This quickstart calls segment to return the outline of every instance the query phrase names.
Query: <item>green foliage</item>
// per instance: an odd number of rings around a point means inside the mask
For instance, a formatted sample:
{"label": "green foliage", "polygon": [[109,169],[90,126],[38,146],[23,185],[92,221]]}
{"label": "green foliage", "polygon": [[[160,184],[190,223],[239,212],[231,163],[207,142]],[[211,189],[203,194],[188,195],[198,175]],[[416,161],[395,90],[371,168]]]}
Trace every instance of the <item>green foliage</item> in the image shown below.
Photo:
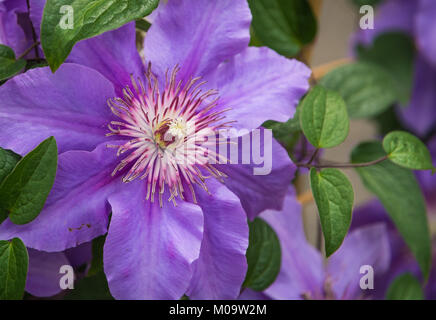
{"label": "green foliage", "polygon": [[283,147],[287,150],[290,157],[292,156],[292,151],[295,146],[298,142],[301,136],[301,130],[299,118],[299,113],[300,107],[299,105],[293,117],[286,122],[279,122],[271,120],[266,121],[262,126],[268,129],[272,130],[274,138],[280,142]]}
{"label": "green foliage", "polygon": [[19,161],[14,169],[3,181],[0,186],[0,210],[3,216],[7,214],[12,222],[16,224],[25,224],[30,222],[36,218],[42,209],[49,193],[53,185],[57,168],[57,146],[54,138],[50,137],[44,141],[36,148]]}
{"label": "green foliage", "polygon": [[312,42],[316,36],[317,28],[317,22],[310,6],[307,0],[248,0],[249,5],[253,16],[252,27],[255,39],[251,44],[262,44],[268,46],[282,55],[287,56],[296,56],[304,45]]}
{"label": "green foliage", "polygon": [[101,271],[94,275],[86,277],[82,279],[75,284],[75,288],[73,290],[69,290],[68,294],[65,296],[65,300],[114,300],[110,293],[106,277],[103,271]]}
{"label": "green foliage", "polygon": [[24,291],[28,269],[28,256],[26,247],[20,239],[15,238],[10,241],[0,241],[0,300],[18,300],[23,298]]}
{"label": "green foliage", "polygon": [[[416,258],[425,277],[428,277],[431,264],[431,244],[425,202],[420,188],[412,171],[398,166],[388,160],[368,167],[356,168],[365,186],[379,198],[388,213],[402,236],[412,251]],[[381,158],[386,155],[380,142],[369,142],[363,143],[353,150],[352,155],[352,163],[358,163],[367,162]]]}
{"label": "green foliage", "polygon": [[21,156],[13,152],[13,151],[0,148],[0,184],[12,171],[21,158]]}
{"label": "green foliage", "polygon": [[349,131],[349,120],[345,103],[339,94],[328,90],[320,86],[315,86],[304,99],[301,105],[300,118],[301,126],[304,133],[309,142],[316,148],[329,148],[334,147],[342,143],[348,135]]}
{"label": "green foliage", "polygon": [[397,277],[391,284],[386,294],[386,300],[424,300],[424,293],[420,283],[411,273],[407,273]]}
{"label": "green foliage", "polygon": [[263,220],[259,218],[257,218],[249,223],[249,246],[246,253],[248,268],[243,287],[247,287],[256,291],[262,291],[269,287],[275,280],[280,270],[281,264],[281,249],[279,240],[273,229]]}
{"label": "green foliage", "polygon": [[[0,186],[3,181],[12,171],[21,158],[21,156],[17,154],[10,150],[7,150],[0,148]],[[2,223],[8,216],[6,211],[0,210],[0,223]]]}
{"label": "green foliage", "polygon": [[144,19],[139,19],[134,23],[136,23],[136,27],[137,29],[142,31],[147,32],[151,26],[151,24],[147,21]]}
{"label": "green foliage", "polygon": [[[51,0],[47,0],[44,10],[41,28],[41,42],[47,60],[53,72],[57,70],[67,57],[75,44],[79,41],[96,36],[110,30],[116,29],[129,22],[143,17],[151,13],[157,6],[159,0]],[[60,22],[64,15],[60,11],[61,7],[65,5],[70,5],[73,9],[74,24],[72,29],[62,29]]]}
{"label": "green foliage", "polygon": [[16,59],[14,51],[10,47],[0,44],[0,81],[7,79],[17,74],[22,70],[23,70],[26,65],[26,61],[23,59]]}
{"label": "green foliage", "polygon": [[98,273],[103,271],[103,250],[106,237],[106,235],[93,239],[92,244],[92,259],[90,268],[88,272],[88,276],[92,276],[98,274]]}
{"label": "green foliage", "polygon": [[385,70],[391,77],[396,86],[398,101],[404,105],[405,105],[409,102],[412,88],[414,68],[415,49],[413,41],[407,34],[398,32],[390,32],[388,33],[384,33],[375,38],[373,45],[370,47],[358,46],[357,49],[358,56],[360,60],[376,64]]}
{"label": "green foliage", "polygon": [[378,132],[382,135],[385,135],[392,131],[399,130],[403,130],[404,128],[397,115],[395,106],[392,106],[382,113],[374,117],[373,119],[377,125]]}
{"label": "green foliage", "polygon": [[326,255],[329,256],[335,252],[341,245],[349,229],[351,221],[354,198],[354,192],[351,184],[346,176],[340,171],[336,169],[325,169],[319,172],[313,168],[310,171],[310,180],[312,192],[318,208],[322,229],[324,235]]}
{"label": "green foliage", "polygon": [[321,79],[320,84],[327,88],[338,92],[343,98],[347,106],[349,116],[352,118],[358,118],[371,117],[380,114],[389,108],[393,103],[397,101],[397,88],[395,83],[390,74],[378,65],[369,63],[357,62],[334,69]]}
{"label": "green foliage", "polygon": [[393,131],[386,136],[383,141],[383,147],[390,160],[398,165],[411,169],[420,170],[434,170],[430,153],[429,151],[423,142],[413,135],[404,131]]}

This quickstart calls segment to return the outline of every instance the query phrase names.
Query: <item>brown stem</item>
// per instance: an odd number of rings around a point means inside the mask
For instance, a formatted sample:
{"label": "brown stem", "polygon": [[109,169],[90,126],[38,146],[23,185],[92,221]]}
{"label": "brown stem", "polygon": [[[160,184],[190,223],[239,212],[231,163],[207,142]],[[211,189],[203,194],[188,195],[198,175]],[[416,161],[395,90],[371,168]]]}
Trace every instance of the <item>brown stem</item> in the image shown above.
{"label": "brown stem", "polygon": [[296,165],[297,167],[312,168],[320,169],[327,168],[343,168],[341,169],[349,168],[353,168],[366,167],[374,165],[382,162],[388,159],[387,155],[383,157],[369,162],[363,163],[355,163],[357,164],[350,163],[340,164],[336,163],[326,164],[318,164],[298,163]]}
{"label": "brown stem", "polygon": [[313,195],[311,190],[309,190],[297,196],[297,200],[300,204],[304,206],[305,205],[312,202],[314,200]]}
{"label": "brown stem", "polygon": [[312,164],[312,163],[315,159],[318,154],[320,149],[317,148],[314,152],[310,159],[307,163],[308,165]]}
{"label": "brown stem", "polygon": [[313,77],[316,81],[320,79],[329,72],[334,69],[343,65],[349,64],[353,62],[353,60],[349,58],[345,58],[341,59],[335,60],[334,61],[323,64],[312,69]]}
{"label": "brown stem", "polygon": [[40,42],[36,42],[31,45],[33,46],[31,46],[23,53],[16,59],[19,60],[25,57],[29,52],[40,44]]}
{"label": "brown stem", "polygon": [[[32,36],[34,44],[38,42],[37,36],[34,28],[32,20],[31,22],[30,20],[30,24],[32,32]],[[39,55],[38,46],[34,46],[35,51],[35,55],[38,60],[40,59]],[[30,18],[30,4],[29,0],[26,0],[27,7],[29,16]]]}

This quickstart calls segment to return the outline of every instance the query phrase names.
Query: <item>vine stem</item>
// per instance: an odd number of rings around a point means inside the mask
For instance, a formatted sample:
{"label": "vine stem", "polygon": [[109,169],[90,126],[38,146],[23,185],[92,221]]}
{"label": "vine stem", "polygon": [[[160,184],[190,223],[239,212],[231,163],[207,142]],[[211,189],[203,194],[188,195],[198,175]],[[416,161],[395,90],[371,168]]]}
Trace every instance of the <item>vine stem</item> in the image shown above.
{"label": "vine stem", "polygon": [[349,168],[353,168],[366,167],[374,165],[382,162],[388,159],[387,155],[379,159],[364,163],[355,163],[357,164],[349,163],[341,164],[337,163],[325,164],[318,164],[300,163],[296,163],[297,168],[298,167],[311,168],[321,169],[326,168],[340,168],[344,169]]}
{"label": "vine stem", "polygon": [[314,161],[318,154],[320,150],[320,149],[317,148],[313,154],[310,159],[307,163],[307,165],[313,164],[311,163]]}
{"label": "vine stem", "polygon": [[27,49],[16,59],[19,60],[23,58],[37,46],[41,43],[39,41],[34,43],[33,42],[32,46],[31,46]]}
{"label": "vine stem", "polygon": [[313,195],[311,190],[309,190],[297,196],[297,201],[303,206],[307,204],[312,202],[314,200]]}
{"label": "vine stem", "polygon": [[[38,41],[35,29],[33,25],[33,24],[32,20],[30,23],[34,44],[38,42]],[[35,55],[38,60],[40,59],[39,54],[38,48],[37,45],[33,46],[33,47],[35,50]],[[30,4],[29,0],[26,0],[26,3],[28,11],[29,17],[30,15]]]}
{"label": "vine stem", "polygon": [[320,79],[329,72],[336,68],[353,62],[353,60],[349,58],[345,58],[336,60],[320,65],[313,68],[312,67],[313,77],[316,81]]}

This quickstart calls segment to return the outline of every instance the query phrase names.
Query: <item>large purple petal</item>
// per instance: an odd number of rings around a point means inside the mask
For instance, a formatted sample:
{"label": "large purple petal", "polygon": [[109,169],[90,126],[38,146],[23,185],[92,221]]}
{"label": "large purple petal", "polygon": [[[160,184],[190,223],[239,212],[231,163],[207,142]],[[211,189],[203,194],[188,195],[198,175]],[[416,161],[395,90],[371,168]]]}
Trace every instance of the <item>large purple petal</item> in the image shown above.
{"label": "large purple petal", "polygon": [[232,109],[224,113],[228,120],[237,120],[232,126],[238,129],[253,129],[259,127],[267,120],[273,120],[285,122],[293,116],[300,99],[308,90],[311,71],[307,66],[296,60],[291,60],[281,56],[269,48],[253,48],[246,48],[246,50],[218,66],[206,79],[210,88],[218,90],[220,96],[219,107]]}
{"label": "large purple petal", "polygon": [[65,250],[64,252],[70,263],[72,267],[79,267],[85,264],[90,262],[92,259],[92,244],[91,242],[87,242],[75,247]]}
{"label": "large purple petal", "polygon": [[423,136],[436,125],[436,68],[434,68],[426,61],[422,57],[418,57],[415,62],[414,86],[411,99],[410,104],[407,108],[401,107],[396,108],[403,123],[411,129],[417,134]]}
{"label": "large purple petal", "polygon": [[417,43],[419,47],[421,54],[425,56],[432,65],[436,68],[436,18],[436,1],[432,0],[420,0],[419,3],[418,10],[416,18],[416,31]]}
{"label": "large purple petal", "polygon": [[[368,226],[357,229],[350,233],[345,239],[340,249],[330,257],[327,268],[328,276],[327,280],[331,285],[337,299],[354,299],[363,297],[367,292],[360,288],[360,279],[364,275],[360,273],[360,268],[365,265],[373,267],[375,276],[381,275],[386,272],[389,266],[391,257],[387,229],[383,223]],[[377,286],[376,282],[373,286]]]}
{"label": "large purple petal", "polygon": [[[166,201],[161,209],[158,203],[151,203],[145,199],[146,192],[145,188],[146,184],[139,180],[131,183],[108,199],[112,208],[112,216],[109,231],[104,248],[104,268],[112,295],[118,299],[180,299],[187,289],[192,275],[191,264],[199,255],[203,229],[203,217],[201,209],[196,205],[183,201],[179,201],[176,208],[171,202]],[[167,199],[169,194],[164,194],[162,198]]]}
{"label": "large purple petal", "polygon": [[[237,164],[217,165],[217,168],[228,176],[224,181],[226,186],[239,197],[244,208],[249,218],[254,219],[258,214],[267,209],[281,210],[288,187],[295,175],[296,167],[289,158],[287,151],[272,137],[271,131],[262,129],[260,137],[260,148],[263,152],[264,157],[263,168],[265,168],[265,174],[255,174],[254,169],[261,167],[253,162],[253,153],[245,156],[250,159],[250,164],[242,164],[240,160]],[[243,158],[243,143],[238,144],[239,159]],[[252,145],[257,143],[254,138],[252,140]],[[239,140],[244,141],[245,137],[240,137]],[[253,151],[253,146],[246,150]],[[252,139],[253,133],[250,134]]]}
{"label": "large purple petal", "polygon": [[158,9],[159,11],[145,39],[145,56],[147,61],[151,61],[154,70],[158,76],[163,77],[167,69],[172,69],[178,64],[181,68],[179,75],[182,80],[190,77],[203,76],[216,67],[223,61],[242,51],[248,45],[250,36],[249,31],[251,16],[247,1],[243,0],[222,0],[218,1],[202,0],[172,0]]}
{"label": "large purple petal", "polygon": [[37,68],[15,77],[0,87],[0,147],[11,149],[20,154],[25,154],[34,148],[42,141],[50,136],[55,136],[60,153],[71,149],[92,150],[100,143],[108,139],[104,136],[108,131],[106,127],[111,118],[111,112],[105,101],[115,95],[112,84],[97,72],[89,68],[74,64],[65,64],[53,75],[49,68]]}
{"label": "large purple petal", "polygon": [[60,286],[60,278],[64,275],[59,273],[62,265],[70,265],[69,261],[63,252],[59,252],[49,253],[32,249],[28,249],[29,261],[29,267],[26,284],[26,291],[35,296],[40,297],[49,297],[58,293],[62,290]]}
{"label": "large purple petal", "polygon": [[249,289],[245,289],[241,294],[238,299],[241,300],[270,300],[272,299],[262,292],[257,292],[253,290]]}
{"label": "large purple petal", "polygon": [[203,211],[204,217],[204,234],[199,259],[194,262],[194,272],[187,295],[192,299],[234,299],[238,297],[247,269],[247,264],[245,255],[248,244],[248,227],[246,215],[238,198],[222,184],[215,180],[208,180],[207,184],[210,195],[200,188],[195,188],[198,202]]}
{"label": "large purple petal", "polygon": [[303,226],[302,215],[302,209],[296,198],[295,191],[290,188],[281,211],[268,210],[262,213],[260,217],[266,220],[276,232],[280,240],[282,255],[282,262],[280,272],[275,282],[263,292],[273,299],[301,299],[305,295],[313,299],[322,298],[323,281],[325,277],[322,258],[318,251],[310,245],[306,239]]}
{"label": "large purple petal", "polygon": [[27,7],[26,0],[0,0],[0,2],[6,9],[10,11],[15,10],[18,12],[27,12]]}
{"label": "large purple petal", "polygon": [[26,33],[24,28],[27,25],[22,25],[24,16],[27,11],[26,0],[8,0],[6,1],[0,2],[0,43],[9,46],[13,49],[17,56],[21,55],[33,42]]}
{"label": "large purple petal", "polygon": [[21,238],[27,247],[51,252],[56,251],[62,251],[88,241],[107,232],[110,209],[106,198],[122,183],[119,177],[112,178],[111,173],[116,166],[118,161],[114,150],[106,148],[104,143],[91,152],[85,151],[70,151],[60,154],[57,174],[54,186],[47,200],[45,207],[38,217],[30,223],[25,225],[16,225],[7,220],[0,225],[0,239],[9,239],[15,237]]}
{"label": "large purple petal", "polygon": [[67,61],[84,65],[93,68],[101,73],[115,85],[117,94],[122,95],[122,89],[128,85],[131,86],[131,80],[130,75],[141,78],[145,71],[144,67],[136,47],[136,38],[135,23],[131,22],[116,30],[110,31],[93,38],[81,41],[75,45]]}

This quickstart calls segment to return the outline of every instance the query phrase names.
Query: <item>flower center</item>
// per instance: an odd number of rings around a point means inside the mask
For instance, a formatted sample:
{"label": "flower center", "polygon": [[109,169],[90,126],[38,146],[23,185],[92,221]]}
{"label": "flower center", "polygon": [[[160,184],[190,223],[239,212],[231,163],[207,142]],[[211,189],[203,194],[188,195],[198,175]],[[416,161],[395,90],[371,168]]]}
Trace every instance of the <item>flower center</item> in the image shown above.
{"label": "flower center", "polygon": [[[176,82],[178,67],[173,70],[168,80],[168,72],[165,76],[165,86],[161,93],[158,80],[152,73],[150,64],[146,74],[147,83],[146,87],[139,78],[137,82],[132,77],[133,91],[127,86],[123,91],[123,97],[108,100],[108,104],[112,111],[121,121],[111,121],[108,127],[111,132],[107,136],[117,135],[129,139],[126,143],[119,145],[107,145],[118,149],[117,156],[129,152],[120,162],[111,175],[123,171],[123,182],[128,183],[137,178],[147,179],[147,192],[146,199],[154,203],[155,193],[159,194],[160,205],[162,206],[162,196],[167,185],[171,195],[168,200],[176,204],[175,200],[177,196],[184,200],[185,189],[189,189],[195,203],[196,199],[193,185],[197,184],[208,192],[205,180],[211,176],[221,180],[225,175],[215,168],[211,163],[216,163],[220,157],[216,152],[216,145],[223,142],[218,136],[218,130],[227,127],[232,122],[222,122],[225,118],[222,114],[227,110],[217,109],[218,98],[208,99],[218,93],[213,90],[201,91],[204,82],[198,82],[201,78],[195,78],[182,85],[181,81]],[[203,176],[207,172],[209,176]]]}

